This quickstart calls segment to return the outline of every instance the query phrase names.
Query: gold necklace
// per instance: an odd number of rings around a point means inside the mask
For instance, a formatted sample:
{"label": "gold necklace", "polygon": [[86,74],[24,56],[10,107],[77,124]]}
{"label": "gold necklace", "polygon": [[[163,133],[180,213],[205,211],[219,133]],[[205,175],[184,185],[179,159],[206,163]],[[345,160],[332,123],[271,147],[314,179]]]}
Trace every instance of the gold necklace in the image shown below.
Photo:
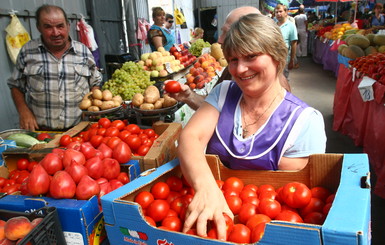
{"label": "gold necklace", "polygon": [[[244,128],[243,126],[242,129],[243,137],[246,137],[248,132],[250,132],[247,129],[248,127],[257,123],[272,105],[280,93],[282,91],[280,90],[274,98],[269,105],[259,117],[258,115],[258,117],[253,123],[247,124],[246,120],[245,119],[245,115],[243,115],[243,120],[245,124]],[[244,109],[245,107],[245,103],[243,99]],[[244,114],[246,114],[245,112]]]}

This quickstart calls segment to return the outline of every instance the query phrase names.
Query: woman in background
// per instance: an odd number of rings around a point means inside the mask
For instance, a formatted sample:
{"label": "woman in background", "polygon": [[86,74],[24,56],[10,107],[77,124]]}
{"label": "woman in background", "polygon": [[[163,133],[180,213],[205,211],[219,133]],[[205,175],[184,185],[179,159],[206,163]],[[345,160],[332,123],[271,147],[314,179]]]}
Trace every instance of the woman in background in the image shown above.
{"label": "woman in background", "polygon": [[166,18],[165,17],[165,11],[160,7],[154,7],[152,10],[152,16],[154,23],[150,28],[149,32],[148,33],[148,40],[152,51],[157,51],[159,47],[163,47],[168,52],[175,42],[175,39],[173,35],[166,30],[164,26]]}
{"label": "woman in background", "polygon": [[191,39],[190,43],[194,43],[195,42],[199,39],[203,39],[204,34],[204,30],[201,28],[197,27],[197,29],[196,27],[193,33],[192,40]]}

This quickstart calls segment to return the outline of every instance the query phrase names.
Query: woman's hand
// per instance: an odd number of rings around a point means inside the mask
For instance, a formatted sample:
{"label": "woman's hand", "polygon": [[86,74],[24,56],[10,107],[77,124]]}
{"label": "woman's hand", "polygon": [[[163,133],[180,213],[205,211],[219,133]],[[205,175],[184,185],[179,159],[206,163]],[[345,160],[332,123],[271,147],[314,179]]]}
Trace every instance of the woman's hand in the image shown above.
{"label": "woman's hand", "polygon": [[[202,105],[205,99],[205,96],[201,95],[198,94],[191,90],[189,86],[185,84],[181,84],[181,91],[177,93],[168,93],[169,96],[177,100],[177,101],[185,103],[193,109],[196,110]],[[165,85],[167,82],[166,80]]]}
{"label": "woman's hand", "polygon": [[226,224],[223,212],[230,216],[228,217],[235,218],[227,204],[223,194],[214,181],[214,185],[207,186],[206,184],[202,185],[203,188],[199,190],[196,190],[194,197],[191,203],[190,203],[186,212],[186,216],[183,229],[183,232],[186,232],[192,228],[196,224],[197,233],[199,236],[206,237],[207,235],[207,225],[209,221],[213,221],[216,225],[217,229],[218,239],[222,240],[226,240]]}

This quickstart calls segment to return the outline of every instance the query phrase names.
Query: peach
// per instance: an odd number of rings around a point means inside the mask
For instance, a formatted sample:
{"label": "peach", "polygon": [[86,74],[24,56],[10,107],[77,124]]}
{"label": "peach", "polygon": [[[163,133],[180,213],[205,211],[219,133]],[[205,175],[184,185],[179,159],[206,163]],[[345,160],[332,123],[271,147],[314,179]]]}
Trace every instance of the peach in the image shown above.
{"label": "peach", "polygon": [[33,228],[37,226],[41,221],[42,223],[43,218],[34,218],[36,219],[32,220],[31,224]]}
{"label": "peach", "polygon": [[5,238],[4,229],[4,227],[6,223],[4,220],[0,220],[0,240]]}
{"label": "peach", "polygon": [[195,83],[190,83],[189,86],[191,89],[195,89],[196,85]]}
{"label": "peach", "polygon": [[195,78],[194,76],[189,76],[187,79],[186,85],[187,84],[193,83],[193,82]]}
{"label": "peach", "polygon": [[210,64],[209,61],[204,61],[201,63],[201,67],[204,69],[207,69],[205,68],[209,67]]}
{"label": "peach", "polygon": [[197,62],[194,64],[194,68],[197,68],[201,66],[202,65],[198,62]]}
{"label": "peach", "polygon": [[10,240],[14,241],[21,238],[25,237],[33,228],[31,223],[28,218],[27,218],[23,216],[19,216],[9,219],[6,223],[4,229],[5,237]]}
{"label": "peach", "polygon": [[[16,241],[12,241],[8,239],[4,238],[5,239],[0,239],[0,245],[13,245],[17,244]],[[29,244],[28,242],[27,244]]]}
{"label": "peach", "polygon": [[205,78],[201,75],[199,75],[195,77],[193,81],[196,85],[197,84],[203,80]]}

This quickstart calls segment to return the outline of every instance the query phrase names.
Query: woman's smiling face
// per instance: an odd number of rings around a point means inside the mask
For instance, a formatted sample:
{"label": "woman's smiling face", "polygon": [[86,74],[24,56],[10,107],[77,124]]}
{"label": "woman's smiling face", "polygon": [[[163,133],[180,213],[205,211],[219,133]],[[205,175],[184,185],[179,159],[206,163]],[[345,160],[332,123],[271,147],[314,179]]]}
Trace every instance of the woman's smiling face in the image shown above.
{"label": "woman's smiling face", "polygon": [[236,56],[230,57],[229,62],[229,71],[238,85],[242,90],[246,94],[252,94],[259,91],[264,88],[269,87],[271,83],[275,81],[277,74],[277,62],[274,61],[271,56],[267,54],[260,53],[258,54],[251,54],[244,56]]}

